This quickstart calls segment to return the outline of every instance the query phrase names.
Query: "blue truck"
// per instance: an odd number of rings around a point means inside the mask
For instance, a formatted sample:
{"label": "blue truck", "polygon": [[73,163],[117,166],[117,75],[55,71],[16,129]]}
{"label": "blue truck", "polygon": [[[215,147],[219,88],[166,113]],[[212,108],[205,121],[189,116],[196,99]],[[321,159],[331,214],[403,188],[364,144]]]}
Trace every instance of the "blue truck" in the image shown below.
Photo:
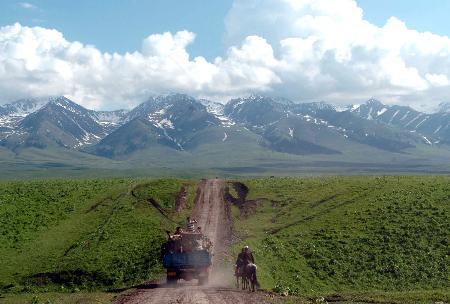
{"label": "blue truck", "polygon": [[209,273],[209,269],[212,263],[212,257],[211,250],[212,244],[203,234],[193,233],[182,233],[181,235],[171,237],[165,245],[163,255],[163,265],[167,272],[167,284],[176,284],[180,278],[187,281],[194,279],[198,280],[199,285],[205,285],[208,281]]}

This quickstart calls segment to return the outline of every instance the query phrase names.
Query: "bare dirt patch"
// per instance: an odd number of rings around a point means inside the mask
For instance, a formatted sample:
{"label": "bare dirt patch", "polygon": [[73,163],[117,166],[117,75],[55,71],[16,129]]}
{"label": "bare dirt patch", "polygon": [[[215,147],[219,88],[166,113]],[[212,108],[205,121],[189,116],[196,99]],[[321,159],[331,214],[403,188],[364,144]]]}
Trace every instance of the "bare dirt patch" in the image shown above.
{"label": "bare dirt patch", "polygon": [[[263,201],[268,199],[263,198],[259,198],[255,200],[247,200],[249,190],[247,186],[243,183],[239,182],[229,182],[229,186],[225,188],[225,200],[232,204],[237,206],[240,211],[240,215],[245,218],[255,213],[258,207]],[[234,189],[237,194],[237,197],[234,197],[230,192],[230,185]]]}
{"label": "bare dirt patch", "polygon": [[175,208],[176,212],[180,212],[184,209],[185,209],[187,202],[187,194],[188,194],[187,190],[185,186],[182,186],[176,197],[176,199]]}

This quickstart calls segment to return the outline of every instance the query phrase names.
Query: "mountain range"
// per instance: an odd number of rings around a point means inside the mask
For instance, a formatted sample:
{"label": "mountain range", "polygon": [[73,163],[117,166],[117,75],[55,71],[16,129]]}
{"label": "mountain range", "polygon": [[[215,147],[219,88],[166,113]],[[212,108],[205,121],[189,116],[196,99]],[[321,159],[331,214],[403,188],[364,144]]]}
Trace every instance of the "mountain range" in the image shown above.
{"label": "mountain range", "polygon": [[87,109],[64,96],[24,99],[0,106],[0,162],[11,164],[20,160],[22,165],[28,162],[37,165],[51,163],[57,154],[59,166],[97,167],[101,164],[102,168],[147,168],[190,169],[200,168],[230,172],[276,172],[282,167],[289,171],[303,164],[314,164],[317,168],[331,163],[334,171],[342,164],[357,168],[368,167],[382,171],[402,164],[409,168],[422,168],[423,172],[446,170],[450,159],[450,106],[442,103],[439,110],[432,114],[423,113],[406,106],[386,105],[372,98],[363,104],[339,108],[323,102],[297,103],[287,99],[256,95],[233,99],[225,104],[180,94],[169,94],[150,98],[132,110],[96,111]]}

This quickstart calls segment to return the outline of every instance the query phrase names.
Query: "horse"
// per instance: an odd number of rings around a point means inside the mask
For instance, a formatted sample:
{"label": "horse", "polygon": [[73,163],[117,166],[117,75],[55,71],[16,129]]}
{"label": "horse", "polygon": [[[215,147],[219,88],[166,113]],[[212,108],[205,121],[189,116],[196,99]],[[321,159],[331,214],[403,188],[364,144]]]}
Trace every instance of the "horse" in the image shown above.
{"label": "horse", "polygon": [[[240,266],[239,268],[236,264],[235,270],[236,284],[236,288],[240,289],[239,288],[240,284],[243,289],[244,289],[244,278],[245,280],[243,273],[244,275],[244,266]],[[241,281],[241,285],[240,283]]]}
{"label": "horse", "polygon": [[257,267],[254,263],[250,263],[245,266],[244,267],[244,272],[242,276],[242,287],[245,291],[247,288],[253,292],[255,291],[255,288],[258,284],[256,274]]}

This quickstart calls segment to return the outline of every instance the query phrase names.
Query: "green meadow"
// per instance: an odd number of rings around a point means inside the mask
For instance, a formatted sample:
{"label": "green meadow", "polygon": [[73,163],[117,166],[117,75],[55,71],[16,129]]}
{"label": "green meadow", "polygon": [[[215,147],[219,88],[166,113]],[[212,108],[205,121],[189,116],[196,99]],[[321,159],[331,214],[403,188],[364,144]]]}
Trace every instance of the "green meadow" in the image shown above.
{"label": "green meadow", "polygon": [[[8,301],[8,295],[21,294],[28,299],[35,293],[48,293],[50,299],[56,298],[51,292],[74,292],[103,291],[130,287],[148,280],[159,278],[163,270],[160,264],[160,247],[166,237],[165,230],[173,230],[192,206],[197,183],[172,179],[149,180],[141,179],[97,179],[95,180],[57,180],[14,182],[0,182],[0,254],[1,258],[0,277],[0,294]],[[178,214],[174,210],[176,197],[183,185],[186,190],[186,209]],[[151,197],[159,205],[158,209],[148,202]],[[11,301],[19,301],[20,296]],[[96,297],[106,297],[92,294]]]}
{"label": "green meadow", "polygon": [[[249,191],[243,209],[234,208],[235,230],[238,241],[233,248],[235,254],[245,244],[249,244],[256,256],[260,282],[263,288],[286,294],[308,297],[324,296],[336,300],[368,301],[393,303],[449,301],[450,279],[450,177],[317,177],[313,178],[267,178],[242,181]],[[230,182],[230,194],[236,198],[238,194]]]}
{"label": "green meadow", "polygon": [[[268,178],[241,180],[239,185],[228,182],[229,194],[235,198],[246,195],[245,204],[232,207],[234,223],[234,243],[231,251],[236,254],[243,245],[249,244],[255,254],[259,278],[263,289],[293,296],[294,302],[310,303],[322,297],[328,301],[384,303],[421,303],[450,302],[450,245],[450,177],[392,177],[336,177]],[[160,278],[164,271],[160,263],[160,248],[166,237],[165,230],[173,230],[191,210],[196,192],[197,181],[172,179],[125,179],[10,181],[0,182],[0,303],[110,303],[119,292],[147,281]],[[181,212],[175,212],[176,198],[184,187],[186,206]]]}

